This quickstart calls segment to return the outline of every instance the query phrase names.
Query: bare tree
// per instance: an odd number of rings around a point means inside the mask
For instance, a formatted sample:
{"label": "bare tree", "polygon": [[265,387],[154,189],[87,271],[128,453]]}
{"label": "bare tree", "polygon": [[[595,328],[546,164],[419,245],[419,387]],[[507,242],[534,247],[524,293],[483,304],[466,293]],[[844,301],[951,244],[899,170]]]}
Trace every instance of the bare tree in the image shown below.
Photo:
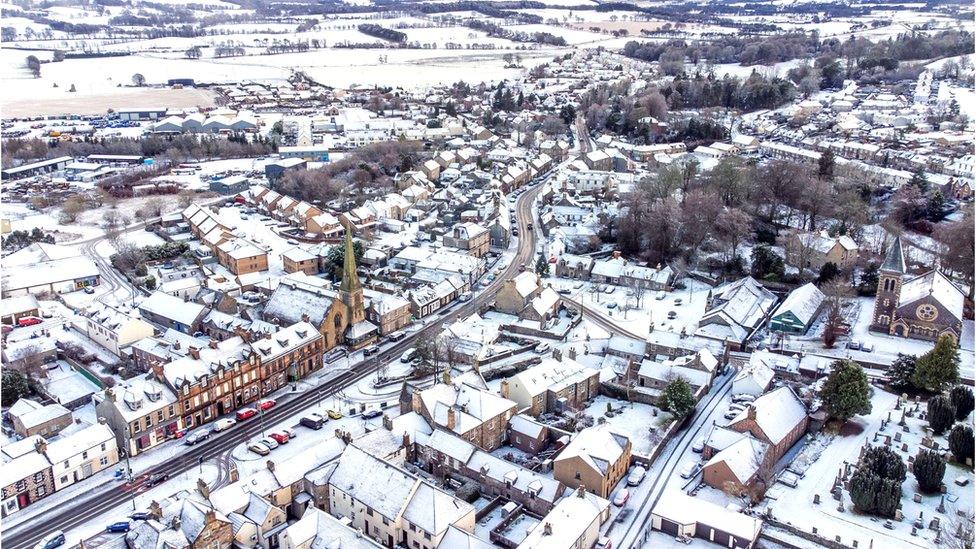
{"label": "bare tree", "polygon": [[843,314],[843,309],[853,295],[853,290],[846,280],[839,277],[822,285],[821,289],[826,297],[825,303],[826,321],[822,337],[825,347],[832,348],[836,342],[842,325],[844,321]]}

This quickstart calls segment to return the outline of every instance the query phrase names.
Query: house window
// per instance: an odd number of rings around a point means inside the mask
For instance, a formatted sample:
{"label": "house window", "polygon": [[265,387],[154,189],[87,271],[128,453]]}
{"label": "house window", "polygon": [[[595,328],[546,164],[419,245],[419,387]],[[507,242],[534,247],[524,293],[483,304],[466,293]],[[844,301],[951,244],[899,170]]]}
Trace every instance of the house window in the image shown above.
{"label": "house window", "polygon": [[42,497],[46,495],[46,487],[43,485],[39,485],[36,490],[36,493],[38,498]]}
{"label": "house window", "polygon": [[575,474],[575,478],[576,480],[580,480],[581,478],[581,474],[580,472],[576,472]]}
{"label": "house window", "polygon": [[424,536],[425,540],[431,540],[431,534],[426,532],[425,531]]}
{"label": "house window", "polygon": [[100,458],[100,465],[105,466],[109,465],[108,464],[108,458],[103,456],[104,457]]}
{"label": "house window", "polygon": [[68,477],[66,476],[62,476],[60,479],[60,483],[65,484],[63,483],[67,483],[68,479]]}

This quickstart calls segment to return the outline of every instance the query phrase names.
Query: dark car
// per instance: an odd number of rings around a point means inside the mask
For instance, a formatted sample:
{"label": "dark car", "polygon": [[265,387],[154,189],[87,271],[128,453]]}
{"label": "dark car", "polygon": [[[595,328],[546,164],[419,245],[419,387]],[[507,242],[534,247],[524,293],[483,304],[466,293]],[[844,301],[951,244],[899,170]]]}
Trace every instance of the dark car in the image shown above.
{"label": "dark car", "polygon": [[198,430],[185,437],[184,444],[191,446],[208,439],[211,434],[209,430]]}
{"label": "dark car", "polygon": [[145,521],[149,520],[153,518],[152,514],[148,512],[135,512],[129,515],[130,520],[141,521]]}
{"label": "dark car", "polygon": [[154,473],[149,476],[145,483],[146,487],[153,487],[163,483],[170,478],[168,473]]}
{"label": "dark car", "polygon": [[317,430],[321,429],[326,420],[321,414],[311,413],[300,419],[300,424],[304,426],[312,429]]}
{"label": "dark car", "polygon": [[365,419],[371,419],[382,416],[383,412],[380,410],[369,410],[371,411],[364,412],[361,416]]}
{"label": "dark car", "polygon": [[124,533],[130,531],[130,523],[127,521],[121,521],[108,525],[105,530],[110,533]]}

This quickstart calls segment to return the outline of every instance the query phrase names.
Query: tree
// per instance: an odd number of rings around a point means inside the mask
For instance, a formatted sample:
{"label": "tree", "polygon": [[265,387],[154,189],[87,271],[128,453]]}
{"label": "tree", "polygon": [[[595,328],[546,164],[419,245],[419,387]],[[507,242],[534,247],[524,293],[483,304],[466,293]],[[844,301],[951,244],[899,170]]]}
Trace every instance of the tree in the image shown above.
{"label": "tree", "polygon": [[955,420],[962,421],[973,411],[976,404],[972,390],[963,385],[958,385],[951,390],[949,395],[951,403],[955,412]]}
{"label": "tree", "polygon": [[41,74],[41,62],[37,57],[33,55],[28,55],[25,62],[27,68],[35,78],[39,78]]}
{"label": "tree", "polygon": [[63,224],[73,223],[81,213],[87,210],[88,206],[85,201],[79,196],[73,196],[65,201],[62,206],[59,221]]}
{"label": "tree", "polygon": [[927,406],[927,418],[929,426],[936,435],[940,435],[947,431],[953,424],[955,415],[952,405],[948,397],[944,395],[938,395],[928,400]]}
{"label": "tree", "polygon": [[840,270],[835,263],[829,261],[824,263],[819,272],[817,280],[818,285],[829,282],[840,274]]}
{"label": "tree", "polygon": [[549,263],[541,252],[538,256],[535,267],[535,272],[541,276],[545,276],[549,274]]}
{"label": "tree", "polygon": [[948,435],[948,441],[950,450],[958,463],[969,465],[974,458],[974,449],[976,449],[976,442],[973,430],[969,425],[956,424]]}
{"label": "tree", "polygon": [[675,377],[668,382],[661,394],[660,401],[661,407],[671,412],[677,419],[681,419],[689,415],[695,409],[695,399],[691,386],[687,380],[681,377]]}
{"label": "tree", "polygon": [[818,161],[818,177],[825,180],[833,181],[834,177],[834,169],[835,163],[834,156],[831,150],[828,149],[822,153],[820,158]]}
{"label": "tree", "polygon": [[768,245],[760,244],[753,248],[751,256],[751,273],[754,278],[778,281],[782,279],[785,273],[785,263],[783,258],[772,250]]}
{"label": "tree", "polygon": [[836,360],[832,366],[832,370],[820,391],[819,395],[827,412],[831,417],[845,421],[856,415],[870,414],[872,407],[870,396],[870,386],[863,368],[852,360]]}
{"label": "tree", "polygon": [[156,289],[157,283],[156,278],[151,275],[144,279],[144,286],[146,289],[151,291]]}
{"label": "tree", "polygon": [[923,448],[918,452],[913,463],[913,473],[915,478],[918,483],[919,489],[922,493],[931,494],[938,492],[942,483],[946,468],[946,463],[944,458],[937,452]]}
{"label": "tree", "polygon": [[916,389],[912,381],[915,372],[917,356],[913,355],[908,355],[899,353],[891,365],[888,370],[888,376],[892,386],[899,391],[913,391]]}
{"label": "tree", "polygon": [[907,475],[906,467],[900,456],[887,446],[876,446],[867,448],[850,480],[850,495],[856,511],[892,517],[897,509],[901,498],[901,485]]}
{"label": "tree", "polygon": [[876,295],[879,278],[879,267],[877,263],[871,261],[864,269],[860,275],[857,287],[857,291],[858,295],[866,297]]}
{"label": "tree", "polygon": [[912,382],[916,387],[933,392],[940,392],[958,381],[959,375],[959,361],[958,348],[953,338],[948,335],[941,335],[937,341],[933,349],[918,359]]}
{"label": "tree", "polygon": [[135,86],[140,87],[144,86],[146,82],[145,77],[140,73],[134,73],[131,78],[132,81]]}
{"label": "tree", "polygon": [[192,202],[194,195],[194,191],[187,189],[183,189],[178,195],[178,205],[182,210],[189,206]]}
{"label": "tree", "polygon": [[844,322],[843,309],[851,293],[851,289],[841,278],[836,278],[820,287],[826,297],[824,304],[826,312],[826,321],[822,336],[824,344],[827,348],[833,348]]}
{"label": "tree", "polygon": [[30,395],[32,392],[26,375],[22,372],[6,367],[2,373],[2,383],[0,383],[0,402],[4,408],[11,406],[19,399]]}
{"label": "tree", "polygon": [[[326,258],[328,263],[331,267],[331,271],[334,277],[341,275],[344,264],[344,255],[345,251],[343,245],[335,245],[329,248]],[[361,241],[355,240],[353,244],[354,255],[358,266],[365,250]]]}

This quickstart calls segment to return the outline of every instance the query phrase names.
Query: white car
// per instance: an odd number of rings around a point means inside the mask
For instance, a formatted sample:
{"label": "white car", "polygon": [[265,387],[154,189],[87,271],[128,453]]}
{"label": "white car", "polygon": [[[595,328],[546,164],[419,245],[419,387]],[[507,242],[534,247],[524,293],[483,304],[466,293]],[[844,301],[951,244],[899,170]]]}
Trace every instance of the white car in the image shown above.
{"label": "white car", "polygon": [[695,461],[687,461],[684,465],[680,471],[681,478],[687,479],[693,477],[697,471],[698,465]]}
{"label": "white car", "polygon": [[706,441],[704,437],[700,437],[693,443],[692,447],[692,451],[696,453],[701,453],[703,452]]}
{"label": "white car", "polygon": [[730,420],[734,419],[740,412],[741,411],[733,410],[728,410],[723,416],[725,419]]}
{"label": "white car", "polygon": [[235,419],[231,418],[223,418],[215,421],[213,428],[213,432],[219,432],[223,431],[232,427],[237,423]]}
{"label": "white car", "polygon": [[628,476],[627,481],[628,486],[637,486],[642,482],[646,475],[646,469],[641,466],[636,466],[631,472]]}

